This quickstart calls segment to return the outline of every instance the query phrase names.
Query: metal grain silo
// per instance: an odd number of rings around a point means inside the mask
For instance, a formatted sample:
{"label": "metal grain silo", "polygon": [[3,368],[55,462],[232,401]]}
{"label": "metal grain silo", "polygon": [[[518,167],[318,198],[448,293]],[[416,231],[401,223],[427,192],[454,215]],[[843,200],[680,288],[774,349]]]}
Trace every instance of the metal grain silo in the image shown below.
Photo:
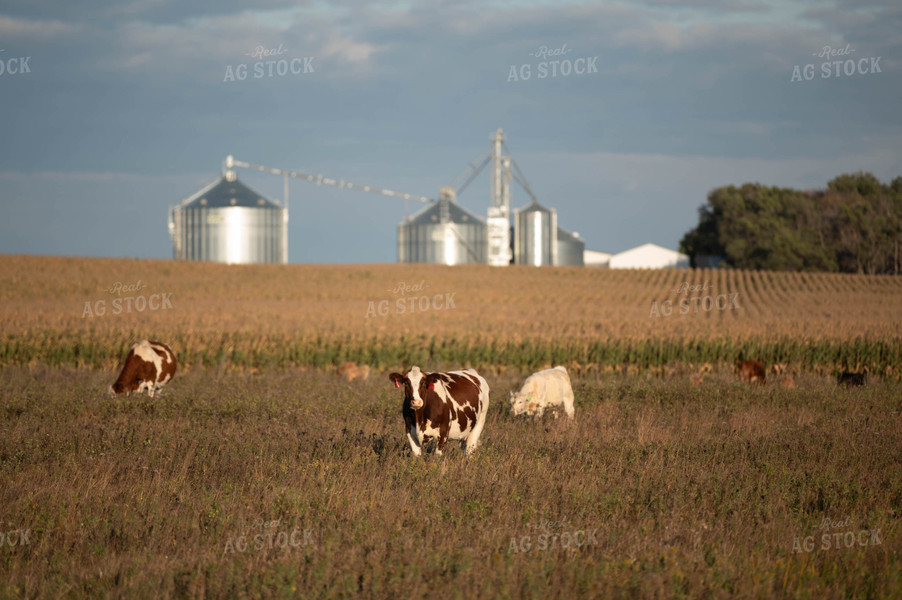
{"label": "metal grain silo", "polygon": [[557,227],[557,252],[555,266],[584,266],[584,258],[585,242],[579,237],[578,233],[571,233],[562,228]]}
{"label": "metal grain silo", "polygon": [[539,266],[556,264],[557,244],[557,217],[555,209],[549,209],[534,201],[522,209],[515,210],[514,227],[514,260],[516,264]]}
{"label": "metal grain silo", "polygon": [[287,210],[278,203],[270,200],[238,181],[233,171],[227,171],[222,177],[170,209],[169,228],[175,259],[235,263],[288,263]]}
{"label": "metal grain silo", "polygon": [[453,188],[442,188],[439,201],[410,216],[398,226],[398,261],[404,263],[427,263],[452,265],[461,264],[486,263],[487,232],[485,223],[481,218],[467,211],[456,203],[456,196]]}

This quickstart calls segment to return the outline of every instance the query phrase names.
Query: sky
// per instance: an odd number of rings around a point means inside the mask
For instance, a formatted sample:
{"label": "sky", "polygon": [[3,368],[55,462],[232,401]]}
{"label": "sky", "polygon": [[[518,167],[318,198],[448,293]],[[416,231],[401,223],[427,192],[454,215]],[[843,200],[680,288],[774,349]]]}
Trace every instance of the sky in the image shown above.
{"label": "sky", "polygon": [[[713,188],[750,182],[802,189],[822,188],[838,174],[868,170],[886,183],[902,174],[902,2],[884,1],[657,0],[577,2],[551,0],[368,2],[193,0],[0,0],[0,254],[172,258],[167,210],[218,177],[225,157],[434,198],[489,147],[490,134],[502,127],[512,156],[541,203],[557,209],[559,226],[579,233],[590,249],[615,253],[648,242],[676,249]],[[295,180],[290,187],[289,263],[369,263],[397,261],[397,226],[419,203]],[[487,170],[459,196],[460,205],[484,217],[490,202]],[[270,198],[282,199],[282,178],[239,168],[238,179]],[[530,203],[526,192],[513,186],[512,208]],[[556,61],[569,60],[570,74],[558,73]]]}

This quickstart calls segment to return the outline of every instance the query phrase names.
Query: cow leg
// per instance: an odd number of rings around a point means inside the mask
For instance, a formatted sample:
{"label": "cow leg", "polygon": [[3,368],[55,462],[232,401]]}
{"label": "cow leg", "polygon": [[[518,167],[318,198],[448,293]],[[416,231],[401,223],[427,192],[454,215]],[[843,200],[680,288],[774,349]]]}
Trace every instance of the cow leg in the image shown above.
{"label": "cow leg", "polygon": [[447,439],[447,432],[440,432],[437,440],[435,454],[441,456],[443,452]]}
{"label": "cow leg", "polygon": [[412,427],[411,429],[407,431],[407,437],[412,451],[415,456],[421,456],[421,443],[418,437],[416,429]]}
{"label": "cow leg", "polygon": [[568,418],[572,419],[575,413],[574,404],[574,398],[572,391],[564,396],[564,411]]}
{"label": "cow leg", "polygon": [[476,449],[483,428],[485,423],[485,415],[484,413],[479,417],[478,421],[473,430],[467,437],[467,456],[470,456]]}

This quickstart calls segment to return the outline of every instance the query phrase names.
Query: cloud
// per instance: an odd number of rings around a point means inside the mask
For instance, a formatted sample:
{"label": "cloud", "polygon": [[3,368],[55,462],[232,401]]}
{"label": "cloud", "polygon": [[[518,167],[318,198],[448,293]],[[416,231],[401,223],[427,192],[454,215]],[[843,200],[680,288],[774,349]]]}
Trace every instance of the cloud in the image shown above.
{"label": "cloud", "polygon": [[146,186],[165,184],[179,184],[183,185],[187,182],[210,182],[210,173],[202,174],[197,173],[172,175],[119,172],[89,171],[51,171],[47,170],[32,172],[16,170],[0,171],[0,181],[17,182],[33,182],[74,183],[125,183]]}
{"label": "cloud", "polygon": [[[843,173],[869,171],[886,182],[902,174],[902,157],[876,145],[872,151],[851,156],[840,156],[823,159],[807,157],[773,159],[764,157],[736,158],[709,156],[683,156],[659,154],[619,153],[580,153],[528,154],[529,161],[539,161],[547,172],[580,172],[587,187],[616,190],[627,197],[630,193],[661,194],[673,197],[692,196],[700,205],[709,191],[720,186],[756,182],[765,185],[803,189],[824,188],[829,180]],[[884,140],[889,148],[899,148],[902,140],[897,137],[894,141]],[[755,124],[737,123],[738,128],[747,128]]]}
{"label": "cloud", "polygon": [[343,62],[352,63],[368,62],[373,54],[385,47],[363,42],[359,42],[355,41],[348,36],[344,36],[336,32],[330,32],[328,38],[321,43],[320,48],[316,54],[325,58],[339,57]]}
{"label": "cloud", "polygon": [[76,24],[71,24],[56,20],[45,20],[18,18],[0,15],[0,38],[10,38],[14,40],[33,43],[46,41],[58,36],[76,33],[82,29]]}
{"label": "cloud", "polygon": [[255,48],[276,49],[282,46],[282,54],[272,57],[289,59],[314,56],[318,68],[320,59],[331,59],[333,65],[368,66],[374,55],[386,46],[358,39],[354,33],[345,33],[335,26],[313,20],[300,24],[275,27],[254,17],[252,12],[207,18],[201,23],[185,23],[173,25],[160,25],[143,22],[135,22],[119,25],[107,34],[108,46],[103,52],[97,51],[92,67],[103,71],[145,77],[150,76],[166,78],[176,81],[189,77],[198,80],[198,73],[207,74],[210,82],[221,82],[225,66],[262,60],[248,56]]}

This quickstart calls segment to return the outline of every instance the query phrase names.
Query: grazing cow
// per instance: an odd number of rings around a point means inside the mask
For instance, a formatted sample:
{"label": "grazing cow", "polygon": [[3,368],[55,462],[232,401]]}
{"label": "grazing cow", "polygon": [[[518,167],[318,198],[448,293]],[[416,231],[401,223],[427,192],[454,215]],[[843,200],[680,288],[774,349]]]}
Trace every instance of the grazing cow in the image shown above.
{"label": "grazing cow", "polygon": [[412,366],[405,374],[393,373],[389,376],[396,388],[404,387],[404,397],[402,410],[407,438],[414,455],[419,456],[425,440],[437,438],[436,454],[441,455],[448,439],[466,440],[466,452],[468,456],[474,452],[484,426],[489,404],[489,387],[485,379],[473,369],[440,373],[426,373],[416,366]]}
{"label": "grazing cow", "polygon": [[867,377],[867,372],[842,372],[838,377],[838,385],[846,387],[857,387],[866,385]]}
{"label": "grazing cow", "polygon": [[110,395],[123,393],[127,395],[134,391],[139,392],[147,390],[150,397],[154,397],[154,393],[173,378],[177,365],[176,357],[169,346],[157,341],[143,340],[133,345],[126,357],[124,366],[117,380],[109,389]]}
{"label": "grazing cow", "polygon": [[570,419],[574,417],[574,397],[569,376],[565,367],[559,366],[553,368],[540,371],[529,376],[517,393],[511,392],[509,400],[512,413],[516,415],[526,414],[530,416],[541,417],[546,409],[561,407]]}
{"label": "grazing cow", "polygon": [[370,367],[366,365],[357,366],[355,362],[345,362],[340,365],[337,370],[337,375],[349,382],[357,378],[365,380],[369,377]]}
{"label": "grazing cow", "polygon": [[753,383],[764,384],[766,375],[764,364],[759,361],[747,360],[742,360],[736,364],[736,371],[740,379]]}

